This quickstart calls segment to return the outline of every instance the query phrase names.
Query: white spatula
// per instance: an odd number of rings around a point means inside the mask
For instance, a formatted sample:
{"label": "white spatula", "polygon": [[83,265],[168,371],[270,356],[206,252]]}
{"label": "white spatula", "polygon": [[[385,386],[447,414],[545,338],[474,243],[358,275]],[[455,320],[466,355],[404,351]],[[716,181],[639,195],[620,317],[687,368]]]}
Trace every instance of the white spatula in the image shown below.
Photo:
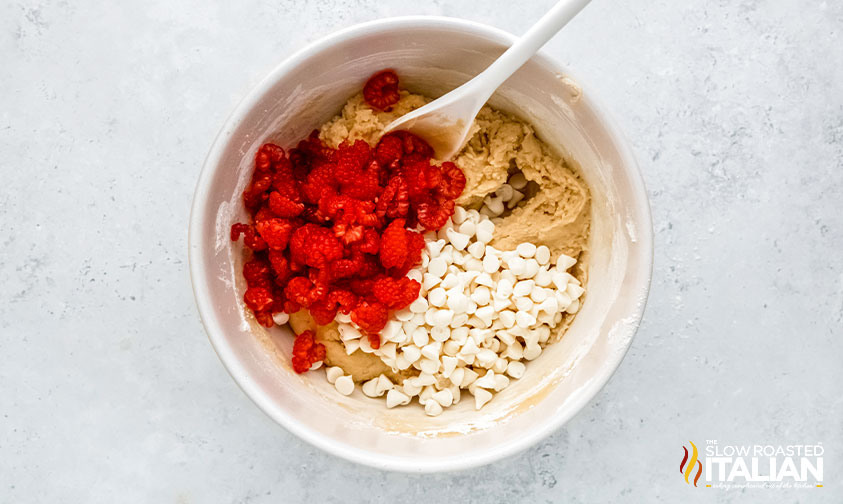
{"label": "white spatula", "polygon": [[426,140],[434,150],[437,158],[441,160],[451,159],[461,148],[465,142],[472,122],[478,112],[499,86],[525,63],[542,46],[588,4],[590,0],[561,0],[524,35],[485,70],[463,85],[428,104],[401,117],[389,124],[386,131],[399,130],[407,130]]}

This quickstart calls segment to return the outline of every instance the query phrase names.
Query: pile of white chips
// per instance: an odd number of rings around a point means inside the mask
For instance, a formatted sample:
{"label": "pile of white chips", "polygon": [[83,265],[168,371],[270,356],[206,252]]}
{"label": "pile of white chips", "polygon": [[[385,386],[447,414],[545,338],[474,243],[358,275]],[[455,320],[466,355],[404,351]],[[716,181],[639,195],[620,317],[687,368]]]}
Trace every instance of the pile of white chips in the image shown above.
{"label": "pile of white chips", "polygon": [[[413,368],[418,374],[397,385],[383,374],[362,384],[362,392],[369,397],[385,397],[387,408],[409,404],[415,396],[428,415],[435,416],[462,399],[464,389],[472,395],[476,409],[482,408],[492,397],[526,372],[525,362],[538,358],[565,313],[577,313],[584,290],[577,279],[568,272],[577,260],[561,254],[551,265],[551,253],[546,246],[522,243],[513,251],[500,251],[487,244],[492,240],[495,226],[487,215],[499,213],[485,205],[481,212],[457,208],[454,216],[427,242],[420,267],[409,272],[408,276],[422,283],[420,295],[407,309],[396,312],[381,333],[381,347],[374,350],[346,315],[338,315],[340,337],[349,355],[357,350],[374,354],[397,373]],[[338,367],[326,368],[327,379],[345,396],[354,392],[354,380]]]}

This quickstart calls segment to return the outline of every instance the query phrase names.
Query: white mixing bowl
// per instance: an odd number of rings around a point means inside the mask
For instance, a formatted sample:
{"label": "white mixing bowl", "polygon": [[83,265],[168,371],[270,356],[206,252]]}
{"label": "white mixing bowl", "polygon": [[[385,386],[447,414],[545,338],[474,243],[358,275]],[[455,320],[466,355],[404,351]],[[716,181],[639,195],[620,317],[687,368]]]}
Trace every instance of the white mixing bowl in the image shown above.
{"label": "white mixing bowl", "polygon": [[249,179],[256,149],[268,139],[288,148],[333,116],[373,73],[384,68],[396,69],[405,88],[436,98],[483,70],[516,39],[511,34],[480,24],[448,18],[411,17],[387,19],[355,26],[314,43],[285,60],[241,102],[214,141],[197,184],[190,221],[189,256],[193,287],[202,321],[219,358],[242,389],[271,418],[306,441],[343,458],[383,469],[419,472],[455,470],[485,464],[527,448],[560,427],[595,396],[621,362],[641,318],[648,291],[652,267],[652,227],[646,191],[633,156],[624,139],[584,86],[580,95],[576,80],[562,66],[541,54],[533,58],[498,90],[489,104],[529,121],[548,146],[578,163],[593,195],[593,226],[586,302],[562,341],[547,348],[538,359],[530,363],[525,376],[500,393],[480,412],[469,399],[432,419],[416,406],[386,410],[383,400],[366,398],[359,390],[347,398],[337,393],[320,371],[296,375],[289,364],[292,339],[287,328],[263,329],[244,315],[241,246],[228,240],[231,223],[246,219],[240,196]]}

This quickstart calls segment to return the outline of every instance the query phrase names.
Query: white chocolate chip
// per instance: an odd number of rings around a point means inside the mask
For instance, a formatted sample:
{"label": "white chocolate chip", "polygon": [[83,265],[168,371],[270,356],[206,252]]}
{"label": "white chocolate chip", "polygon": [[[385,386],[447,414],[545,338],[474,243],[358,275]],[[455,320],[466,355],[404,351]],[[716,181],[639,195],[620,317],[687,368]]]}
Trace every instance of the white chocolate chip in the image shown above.
{"label": "white chocolate chip", "polygon": [[492,239],[495,226],[490,220],[483,220],[478,223],[476,227],[476,235],[477,241],[485,244],[491,241]]}
{"label": "white chocolate chip", "polygon": [[424,407],[425,413],[429,416],[436,416],[440,415],[443,411],[442,407],[437,401],[433,400],[427,400]]}
{"label": "white chocolate chip", "polygon": [[491,369],[499,374],[504,373],[507,369],[509,362],[506,358],[498,357],[495,362]]}
{"label": "white chocolate chip", "polygon": [[454,315],[454,311],[447,309],[440,309],[433,312],[427,312],[432,314],[430,318],[429,325],[436,327],[439,326],[441,327],[448,326],[452,320]]}
{"label": "white chocolate chip", "polygon": [[334,384],[338,378],[344,375],[343,369],[337,366],[335,366],[326,368],[326,378],[329,383]]}
{"label": "white chocolate chip", "polygon": [[519,361],[510,361],[506,369],[506,373],[511,377],[515,379],[522,378],[526,370],[526,365]]}
{"label": "white chocolate chip", "polygon": [[374,397],[378,397],[383,394],[379,394],[376,392],[378,379],[375,378],[370,380],[363,383],[361,387],[362,391],[366,396],[374,398]]}
{"label": "white chocolate chip", "polygon": [[441,278],[445,275],[448,266],[446,261],[441,255],[433,259],[432,258],[427,268],[428,273],[436,277]]}
{"label": "white chocolate chip", "polygon": [[341,394],[347,396],[354,392],[355,385],[353,380],[350,375],[344,375],[337,378],[334,384],[337,391]]}
{"label": "white chocolate chip", "polygon": [[533,360],[541,354],[542,350],[538,343],[533,345],[528,345],[524,350],[523,357],[528,360]]}
{"label": "white chocolate chip", "polygon": [[430,398],[439,403],[443,408],[448,407],[452,405],[454,397],[452,391],[447,388],[433,394]]}
{"label": "white chocolate chip", "polygon": [[504,184],[494,192],[500,196],[503,201],[507,201],[511,200],[514,192],[512,186],[508,184]]}
{"label": "white chocolate chip", "polygon": [[497,354],[493,351],[489,349],[482,349],[477,353],[475,361],[475,365],[480,365],[481,367],[488,368],[492,367],[497,359]]}
{"label": "white chocolate chip", "polygon": [[350,355],[356,351],[360,349],[360,340],[358,339],[356,340],[344,341],[343,344],[345,348],[347,355]]}
{"label": "white chocolate chip", "polygon": [[508,182],[508,184],[514,188],[519,191],[523,189],[527,186],[528,181],[522,172],[518,172],[511,176]]}
{"label": "white chocolate chip", "polygon": [[513,195],[509,202],[507,203],[507,207],[511,209],[515,207],[524,197],[524,193],[521,192],[517,190],[513,190]]}
{"label": "white chocolate chip", "polygon": [[[468,246],[467,250],[471,256],[477,259],[484,258],[486,248],[484,244],[480,242],[474,242]],[[484,270],[485,268],[485,258],[484,260]]]}
{"label": "white chocolate chip", "polygon": [[412,346],[406,346],[402,348],[402,354],[405,359],[411,364],[419,360],[421,356],[421,351],[419,347],[410,345]]}
{"label": "white chocolate chip", "polygon": [[427,311],[428,307],[428,301],[424,297],[420,297],[415,300],[409,305],[409,309],[414,313],[423,313]]}
{"label": "white chocolate chip", "polygon": [[437,307],[443,307],[447,300],[446,290],[441,287],[437,287],[429,292],[427,296],[428,301],[430,305]]}
{"label": "white chocolate chip", "polygon": [[584,290],[581,286],[571,283],[569,283],[566,288],[566,293],[570,296],[572,300],[577,299],[583,294]]}
{"label": "white chocolate chip", "polygon": [[566,271],[576,263],[576,259],[566,255],[560,254],[556,261],[556,266],[558,270],[562,272]]}
{"label": "white chocolate chip", "polygon": [[484,271],[489,274],[497,272],[500,267],[501,262],[499,258],[493,255],[488,254],[483,258],[482,265]]}
{"label": "white chocolate chip", "polygon": [[532,291],[536,283],[532,280],[521,280],[514,285],[513,289],[512,294],[517,297],[521,297],[529,295]]}
{"label": "white chocolate chip", "polygon": [[476,411],[480,409],[492,399],[492,393],[482,388],[476,388],[473,393],[475,400],[475,405]]}
{"label": "white chocolate chip", "polygon": [[540,265],[548,265],[550,258],[550,251],[548,247],[544,245],[541,245],[536,248],[535,257]]}
{"label": "white chocolate chip", "polygon": [[466,210],[460,206],[456,206],[454,213],[451,219],[454,224],[458,225],[462,223],[467,219],[468,215]]}
{"label": "white chocolate chip", "polygon": [[482,377],[475,380],[473,384],[477,387],[485,388],[490,389],[495,387],[495,373],[491,370],[487,370],[486,374]]}
{"label": "white chocolate chip", "polygon": [[435,342],[428,344],[421,348],[421,355],[426,358],[432,360],[437,361],[441,352],[442,344],[441,342]]}
{"label": "white chocolate chip", "polygon": [[409,396],[396,389],[392,389],[387,392],[386,402],[387,408],[393,408],[400,405],[404,405],[409,404],[410,400],[411,400]]}
{"label": "white chocolate chip", "polygon": [[484,286],[479,286],[474,289],[471,295],[471,300],[475,302],[479,306],[483,306],[488,304],[491,300],[491,293],[488,287]]}
{"label": "white chocolate chip", "polygon": [[463,234],[469,237],[469,238],[474,236],[476,231],[476,224],[471,221],[465,221],[459,226],[458,231]]}
{"label": "white chocolate chip", "polygon": [[495,383],[494,390],[499,392],[509,386],[510,380],[504,375],[500,374],[496,374],[494,377]]}
{"label": "white chocolate chip", "polygon": [[535,255],[537,248],[533,243],[525,242],[520,244],[516,247],[516,251],[521,257],[526,258],[531,258]]}
{"label": "white chocolate chip", "polygon": [[438,277],[429,273],[424,273],[422,283],[422,288],[426,290],[430,290],[441,282],[441,277]]}
{"label": "white chocolate chip", "polygon": [[464,250],[467,246],[470,240],[470,236],[466,234],[461,233],[455,230],[448,230],[447,235],[449,241],[453,246],[457,250]]}

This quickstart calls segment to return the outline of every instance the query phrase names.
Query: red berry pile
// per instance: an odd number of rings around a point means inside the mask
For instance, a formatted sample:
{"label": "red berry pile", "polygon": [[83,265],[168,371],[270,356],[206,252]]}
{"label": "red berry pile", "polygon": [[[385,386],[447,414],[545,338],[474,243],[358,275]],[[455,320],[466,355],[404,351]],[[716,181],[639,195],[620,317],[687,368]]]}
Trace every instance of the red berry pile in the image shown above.
{"label": "red berry pile", "polygon": [[[373,348],[380,348],[380,333],[389,319],[391,310],[402,310],[418,297],[420,284],[404,275],[420,262],[425,240],[417,228],[433,231],[442,227],[455,210],[454,200],[462,193],[467,179],[455,163],[432,164],[433,149],[423,140],[403,130],[384,135],[373,149],[366,141],[344,142],[335,150],[325,145],[315,131],[288,153],[275,144],[265,144],[257,151],[253,177],[242,198],[251,218],[249,223],[235,223],[231,229],[231,240],[242,238],[251,255],[242,270],[248,287],[243,300],[262,326],[273,326],[272,313],[293,313],[305,307],[319,324],[329,324],[339,312],[350,315],[353,322],[365,332]],[[364,98],[370,106],[384,110],[398,101],[398,77],[389,69],[374,75],[364,87]],[[293,353],[293,369],[300,374],[325,357],[324,346],[316,342],[310,330],[296,336]]]}

